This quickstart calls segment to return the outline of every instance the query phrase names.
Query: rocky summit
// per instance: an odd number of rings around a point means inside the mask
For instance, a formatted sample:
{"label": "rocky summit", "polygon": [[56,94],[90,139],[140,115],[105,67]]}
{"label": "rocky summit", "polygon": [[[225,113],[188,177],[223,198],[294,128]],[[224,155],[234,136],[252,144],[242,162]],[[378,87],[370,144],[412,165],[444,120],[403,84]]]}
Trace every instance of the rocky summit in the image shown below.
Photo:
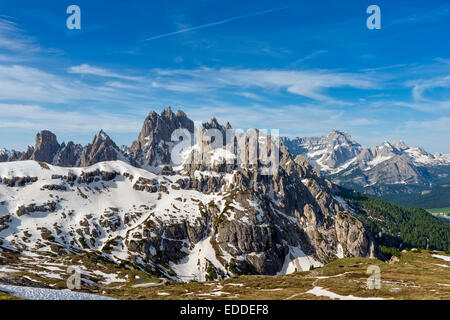
{"label": "rocky summit", "polygon": [[[236,157],[225,152],[234,149],[227,145],[215,148],[213,141],[203,140],[192,144],[185,152],[184,164],[172,167],[170,153],[175,144],[170,137],[175,129],[183,128],[194,134],[194,123],[181,111],[175,113],[169,108],[158,114],[152,111],[145,120],[138,138],[130,148],[119,148],[105,132],[100,131],[89,145],[83,147],[72,142],[59,144],[55,136],[46,130],[38,133],[35,146],[22,153],[3,150],[0,166],[0,251],[11,254],[28,255],[31,264],[9,261],[9,268],[23,271],[55,254],[68,263],[63,257],[95,254],[114,264],[121,265],[126,264],[152,275],[158,275],[180,281],[221,279],[240,274],[285,274],[317,267],[337,258],[348,257],[374,257],[378,255],[377,247],[371,235],[353,213],[346,201],[337,195],[337,187],[325,178],[301,155],[293,156],[283,144],[270,152],[279,154],[279,165],[273,175],[262,175],[262,163],[238,162]],[[213,128],[223,132],[231,128],[230,124],[220,125],[215,118],[201,126],[201,131]],[[209,160],[198,163],[187,161],[197,150],[207,150],[201,158]],[[242,151],[248,153],[250,144],[246,140]],[[64,277],[53,269],[53,277]]]}

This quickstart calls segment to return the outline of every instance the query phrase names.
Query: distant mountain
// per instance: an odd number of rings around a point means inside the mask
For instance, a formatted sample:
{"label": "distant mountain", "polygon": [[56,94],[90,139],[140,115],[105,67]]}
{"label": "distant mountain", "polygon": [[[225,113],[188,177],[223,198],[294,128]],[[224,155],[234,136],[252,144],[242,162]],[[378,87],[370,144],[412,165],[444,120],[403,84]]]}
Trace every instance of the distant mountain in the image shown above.
{"label": "distant mountain", "polygon": [[[289,139],[290,138],[282,138],[283,142],[293,155],[301,155],[305,157],[324,174],[330,178],[336,184],[354,189],[395,202],[402,205],[408,206],[420,204],[426,207],[444,207],[450,205],[450,198],[446,197],[439,198],[442,189],[435,187],[441,185],[445,186],[450,180],[450,155],[445,155],[438,153],[432,154],[427,152],[421,147],[408,147],[402,140],[391,143],[387,141],[378,146],[366,148],[356,142],[346,133],[334,130],[326,136]],[[433,196],[433,201],[422,201],[424,196],[430,197],[430,192]]]}
{"label": "distant mountain", "polygon": [[332,131],[327,136],[319,137],[297,138],[291,140],[287,138],[282,138],[282,141],[293,155],[301,155],[307,158],[313,166],[318,166],[321,171],[329,173],[347,164],[352,159],[358,156],[363,150],[362,146],[355,142],[348,134],[337,131]]}
{"label": "distant mountain", "polygon": [[29,146],[26,152],[8,151],[4,149],[0,149],[0,162],[17,161],[33,160],[64,167],[69,167],[88,166],[101,161],[120,160],[127,161],[126,157],[122,151],[116,145],[102,129],[97,136],[96,135],[91,143],[84,147],[71,141],[66,144],[65,143],[59,144],[56,135],[49,131],[45,130],[37,133],[35,141],[35,146]]}

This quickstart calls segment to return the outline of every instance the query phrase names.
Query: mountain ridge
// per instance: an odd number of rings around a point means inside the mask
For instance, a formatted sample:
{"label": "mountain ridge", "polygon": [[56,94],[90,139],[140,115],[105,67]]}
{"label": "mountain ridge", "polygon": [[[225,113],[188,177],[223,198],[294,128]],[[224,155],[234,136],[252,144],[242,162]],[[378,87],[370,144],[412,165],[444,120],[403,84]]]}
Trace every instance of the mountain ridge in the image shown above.
{"label": "mountain ridge", "polygon": [[[311,163],[319,168],[322,173],[335,183],[345,187],[362,191],[368,194],[395,202],[397,196],[401,195],[410,198],[400,203],[404,205],[416,205],[420,200],[422,193],[433,192],[435,185],[446,185],[450,178],[450,155],[438,153],[431,154],[420,147],[409,147],[402,141],[396,141],[392,143],[386,141],[378,146],[364,147],[352,139],[350,135],[334,130],[330,134],[320,137],[298,138],[291,139],[284,137],[282,141],[294,155],[298,154],[307,158]],[[445,207],[450,200],[441,199],[434,205]]]}
{"label": "mountain ridge", "polygon": [[[141,133],[135,143],[124,152],[102,131],[84,148],[73,144],[59,145],[54,135],[48,132],[40,133],[35,147],[30,148],[21,161],[0,163],[0,251],[26,252],[39,260],[47,254],[99,254],[113,263],[119,264],[127,262],[149,273],[182,281],[226,278],[236,274],[284,274],[320,266],[338,257],[355,256],[374,257],[379,254],[373,239],[361,222],[345,209],[345,202],[337,196],[335,186],[327,180],[301,156],[293,157],[282,143],[278,148],[271,143],[270,153],[279,155],[279,165],[271,176],[263,174],[264,162],[239,162],[230,145],[215,147],[212,138],[201,139],[185,150],[184,162],[177,167],[171,165],[170,151],[175,145],[170,131],[186,125],[189,133],[194,131],[193,123],[182,111],[175,114],[168,108],[161,113],[151,112],[144,122]],[[201,134],[212,128],[220,132],[232,126],[221,126],[214,118],[202,125],[196,134]],[[237,136],[229,142],[243,141],[240,151],[249,154],[250,145],[246,136]],[[63,160],[67,163],[75,163],[79,167],[65,167],[54,165]],[[256,131],[256,141],[270,141],[268,137]],[[203,161],[195,162],[188,161],[197,156]],[[49,141],[49,146],[43,146],[42,141]],[[51,160],[51,164],[41,160]]]}

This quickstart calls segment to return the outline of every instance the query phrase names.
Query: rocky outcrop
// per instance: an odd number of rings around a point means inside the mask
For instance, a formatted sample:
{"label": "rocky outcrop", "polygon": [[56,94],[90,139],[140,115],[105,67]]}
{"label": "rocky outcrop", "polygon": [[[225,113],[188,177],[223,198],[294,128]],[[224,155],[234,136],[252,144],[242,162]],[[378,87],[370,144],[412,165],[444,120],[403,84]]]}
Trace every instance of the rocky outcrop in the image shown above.
{"label": "rocky outcrop", "polygon": [[70,141],[67,145],[63,142],[59,150],[54,164],[58,166],[69,167],[78,167],[81,163],[81,159],[83,148],[80,144],[75,144],[74,142]]}
{"label": "rocky outcrop", "polygon": [[194,124],[192,120],[191,121],[183,111],[178,111],[176,115],[172,111],[170,106],[158,115],[154,110],[149,114],[145,120],[137,141],[134,141],[132,145],[126,152],[136,165],[146,167],[153,167],[171,163],[170,153],[170,149],[173,144],[171,141],[171,136],[174,130],[181,128],[189,130],[192,134],[194,131]]}
{"label": "rocky outcrop", "polygon": [[101,130],[98,135],[94,136],[93,142],[84,148],[81,155],[81,160],[80,164],[82,167],[86,167],[102,161],[112,161],[120,159],[121,152],[119,148],[103,130]]}
{"label": "rocky outcrop", "polygon": [[8,150],[4,149],[0,149],[0,162],[5,162],[10,161],[12,152]]}
{"label": "rocky outcrop", "polygon": [[52,163],[60,147],[59,143],[57,141],[56,135],[49,131],[45,130],[40,132],[36,135],[36,139],[35,146],[33,153],[30,158],[32,160],[40,161],[48,163]]}

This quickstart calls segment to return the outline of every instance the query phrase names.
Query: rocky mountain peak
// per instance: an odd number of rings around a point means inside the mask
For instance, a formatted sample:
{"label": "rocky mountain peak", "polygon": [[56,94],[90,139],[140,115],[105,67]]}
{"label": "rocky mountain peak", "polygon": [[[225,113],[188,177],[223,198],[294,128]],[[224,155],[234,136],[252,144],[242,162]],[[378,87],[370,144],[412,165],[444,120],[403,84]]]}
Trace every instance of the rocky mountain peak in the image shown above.
{"label": "rocky mountain peak", "polygon": [[346,133],[337,130],[333,130],[328,135],[319,137],[311,137],[290,139],[288,138],[282,138],[282,142],[287,146],[290,152],[294,155],[302,155],[312,162],[313,165],[318,166],[321,170],[325,168],[329,170],[343,165],[356,156],[361,152],[361,145],[354,141],[350,135]]}
{"label": "rocky mountain peak", "polygon": [[206,122],[202,124],[202,127],[205,129],[219,129],[223,130],[224,128],[223,126],[219,124],[218,120],[214,117],[208,122]]}
{"label": "rocky mountain peak", "polygon": [[353,140],[349,134],[334,130],[324,137],[314,137],[290,139],[285,137],[283,141],[293,155],[303,155],[315,166],[319,168],[321,172],[330,177],[334,183],[351,188],[359,188],[372,195],[391,195],[396,194],[402,190],[406,193],[412,193],[416,190],[426,189],[437,179],[448,174],[439,172],[450,165],[450,157],[438,154],[431,154],[420,147],[411,148],[402,141],[396,141],[392,143],[385,141],[377,146],[363,147]]}
{"label": "rocky mountain peak", "polygon": [[405,143],[404,141],[400,140],[396,141],[395,140],[392,144],[396,149],[401,150],[405,150],[409,148]]}
{"label": "rocky mountain peak", "polygon": [[188,118],[186,114],[180,110],[175,114],[173,112],[170,106],[158,114],[154,111],[153,111],[146,117],[137,141],[133,142],[132,146],[128,149],[127,154],[132,158],[134,163],[139,166],[157,166],[161,164],[170,164],[170,155],[169,151],[171,144],[172,146],[171,137],[172,133],[177,129],[186,129],[192,133],[194,132],[194,122]]}
{"label": "rocky mountain peak", "polygon": [[329,140],[330,144],[335,145],[345,144],[357,146],[361,146],[356,142],[355,142],[351,136],[347,133],[340,131],[336,130],[332,130],[327,136],[328,140]]}
{"label": "rocky mountain peak", "polygon": [[13,151],[5,150],[7,149],[0,148],[0,162],[5,162],[9,161],[10,157],[11,159],[11,153],[12,155]]}
{"label": "rocky mountain peak", "polygon": [[194,130],[194,125],[193,121],[188,118],[184,112],[178,111],[176,115],[172,111],[171,106],[162,111],[160,115],[159,115],[153,110],[145,120],[141,131],[138,139],[141,144],[145,145],[146,143],[155,139],[159,141],[170,141],[171,135],[174,130],[179,128],[183,128],[187,129],[191,132],[195,131]]}
{"label": "rocky mountain peak", "polygon": [[111,139],[108,134],[104,133],[106,132],[102,130],[104,129],[101,129],[98,134],[99,135],[96,135],[94,139],[93,144],[96,144],[104,142],[109,144],[111,143],[115,144],[114,143]]}
{"label": "rocky mountain peak", "polygon": [[171,108],[169,105],[166,109],[161,112],[161,117],[166,117],[170,119],[174,117],[174,113],[173,113]]}
{"label": "rocky mountain peak", "polygon": [[75,167],[80,165],[81,157],[81,156],[83,149],[82,145],[78,144],[75,144],[75,143],[71,141],[67,143],[67,145],[63,142],[58,153],[55,164],[59,166],[68,167]]}
{"label": "rocky mountain peak", "polygon": [[183,118],[187,118],[187,117],[186,113],[181,110],[178,110],[176,114],[176,117],[180,119]]}
{"label": "rocky mountain peak", "polygon": [[51,132],[47,130],[43,130],[36,135],[35,144],[35,148],[31,158],[33,160],[51,163],[60,147],[59,142],[58,144],[56,135]]}
{"label": "rocky mountain peak", "polygon": [[121,154],[121,151],[108,135],[102,130],[94,138],[91,144],[88,144],[82,153],[81,158],[81,166],[89,166],[99,162],[105,161],[109,161],[118,160],[118,155]]}
{"label": "rocky mountain peak", "polygon": [[[374,256],[373,242],[361,222],[354,218],[337,197],[333,190],[334,186],[327,180],[301,156],[294,157],[282,143],[279,149],[271,149],[269,153],[279,152],[280,161],[271,175],[263,174],[261,169],[266,165],[261,159],[258,163],[239,162],[227,163],[233,151],[212,145],[206,149],[210,161],[203,163],[188,162],[181,170],[164,165],[171,162],[170,151],[175,143],[169,140],[174,129],[185,128],[194,132],[194,123],[182,112],[175,114],[168,108],[159,114],[152,112],[146,118],[139,138],[127,151],[128,159],[102,129],[81,152],[79,166],[95,166],[90,168],[57,168],[61,175],[59,183],[49,187],[48,181],[53,179],[53,169],[43,171],[37,163],[31,161],[26,164],[36,177],[36,188],[24,190],[40,200],[42,204],[30,203],[31,195],[25,195],[19,203],[15,196],[7,200],[19,207],[17,215],[32,215],[37,210],[45,210],[57,225],[50,229],[50,221],[44,235],[40,224],[45,220],[36,215],[36,224],[30,222],[31,230],[19,230],[48,239],[52,237],[59,243],[63,243],[68,247],[87,248],[111,257],[116,250],[145,268],[150,267],[168,276],[192,280],[193,270],[198,270],[198,280],[206,280],[205,270],[213,268],[217,271],[212,279],[230,276],[234,273],[283,274],[317,267],[337,257],[352,256]],[[58,161],[72,163],[81,147],[71,142],[59,146]],[[56,203],[48,188],[74,194],[63,203]],[[249,154],[250,146],[246,135],[238,135],[242,153]],[[223,126],[214,118],[204,126],[223,130],[231,125]],[[41,148],[49,141],[52,146],[56,140],[43,133]],[[183,265],[183,261],[192,261],[192,269]],[[168,275],[167,268],[157,266],[171,266],[174,273]],[[262,140],[264,133],[257,131],[257,141]],[[35,251],[31,244],[24,242],[22,246]],[[107,187],[102,183],[91,184],[100,181],[112,181]],[[0,171],[9,172],[8,166],[0,166]],[[70,219],[66,215],[67,211],[76,213]],[[1,191],[11,188],[0,183]],[[111,161],[97,166],[93,164],[103,161]],[[132,166],[138,166],[147,170],[139,170]],[[127,163],[109,160],[123,160]],[[74,220],[79,217],[85,220]]]}

